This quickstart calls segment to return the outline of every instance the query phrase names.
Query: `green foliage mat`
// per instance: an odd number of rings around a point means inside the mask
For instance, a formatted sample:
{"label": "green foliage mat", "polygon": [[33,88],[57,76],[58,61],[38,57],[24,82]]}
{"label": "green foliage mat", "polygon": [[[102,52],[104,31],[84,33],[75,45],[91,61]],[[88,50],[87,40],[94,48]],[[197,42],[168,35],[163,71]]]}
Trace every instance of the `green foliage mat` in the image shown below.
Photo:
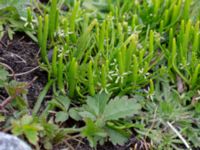
{"label": "green foliage mat", "polygon": [[[63,142],[66,138],[81,137],[86,138],[89,142],[91,147],[96,147],[109,141],[114,145],[128,145],[134,149],[199,149],[200,135],[200,105],[199,101],[200,63],[200,10],[198,0],[97,0],[52,0],[45,4],[35,0],[29,1],[14,1],[10,0],[0,2],[0,16],[3,20],[0,24],[0,38],[7,32],[11,40],[15,31],[21,31],[28,35],[33,41],[37,42],[40,48],[40,68],[48,73],[48,81],[35,103],[33,109],[29,109],[24,101],[25,91],[17,95],[18,104],[10,103],[4,107],[8,110],[13,109],[16,115],[0,115],[0,121],[4,123],[5,128],[9,128],[13,134],[24,137],[37,149],[41,146],[48,150]],[[17,94],[13,91],[23,87],[25,83],[9,82],[7,71],[0,69],[0,87],[5,88],[10,97]],[[46,101],[45,97],[50,89],[52,93],[52,100]],[[134,135],[134,141],[127,141]],[[15,96],[13,102],[17,101]]]}

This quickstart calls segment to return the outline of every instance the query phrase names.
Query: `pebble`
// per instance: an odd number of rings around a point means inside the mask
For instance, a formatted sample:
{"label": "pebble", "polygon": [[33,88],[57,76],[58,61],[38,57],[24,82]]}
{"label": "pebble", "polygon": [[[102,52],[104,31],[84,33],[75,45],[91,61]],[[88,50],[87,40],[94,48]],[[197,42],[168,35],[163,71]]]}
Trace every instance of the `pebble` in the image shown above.
{"label": "pebble", "polygon": [[23,141],[17,137],[12,135],[1,132],[0,133],[0,150],[31,150],[30,146],[28,145]]}

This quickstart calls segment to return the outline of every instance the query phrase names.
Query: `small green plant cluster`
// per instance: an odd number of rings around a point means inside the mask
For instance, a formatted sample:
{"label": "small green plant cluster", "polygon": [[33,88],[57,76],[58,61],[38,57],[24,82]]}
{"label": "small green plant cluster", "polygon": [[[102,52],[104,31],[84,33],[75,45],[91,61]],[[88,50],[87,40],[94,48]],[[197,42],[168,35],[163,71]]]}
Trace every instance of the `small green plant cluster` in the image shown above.
{"label": "small green plant cluster", "polygon": [[131,135],[130,127],[132,127],[131,120],[133,116],[138,114],[141,108],[140,104],[133,98],[131,99],[125,96],[123,97],[116,97],[110,100],[110,95],[103,93],[95,95],[94,97],[87,96],[86,103],[80,107],[70,107],[70,101],[68,97],[59,96],[49,102],[46,108],[41,115],[43,119],[49,116],[48,112],[51,110],[55,110],[59,108],[60,111],[55,111],[55,123],[64,123],[69,117],[77,121],[82,121],[86,123],[85,127],[78,128],[74,129],[74,132],[80,132],[81,136],[85,137],[89,140],[91,147],[96,147],[98,143],[105,144],[103,143],[109,140],[114,144],[118,144],[123,145],[128,139]]}
{"label": "small green plant cluster", "polygon": [[[17,108],[18,109],[22,111],[22,110],[27,109],[28,105],[28,104],[27,100],[25,96],[27,93],[27,83],[23,82],[18,82],[15,80],[11,80],[10,82],[8,75],[9,77],[9,73],[5,69],[0,66],[0,75],[1,73],[0,80],[0,88],[1,90],[5,90],[9,97],[6,99],[4,100],[1,96],[1,100],[3,101],[0,106],[0,109],[3,109],[4,105],[7,105],[7,101],[10,102],[12,102],[12,106]],[[15,99],[15,101],[12,100]]]}
{"label": "small green plant cluster", "polygon": [[[34,146],[39,149],[40,145],[47,149],[53,149],[53,146],[63,142],[69,136],[84,137],[89,141],[91,148],[109,141],[115,145],[125,145],[132,135],[136,140],[132,143],[133,149],[198,149],[200,140],[200,104],[199,100],[200,64],[200,8],[196,6],[200,2],[196,0],[86,0],[50,0],[46,5],[33,0],[31,5],[36,11],[29,7],[26,12],[24,33],[28,29],[33,40],[37,41],[40,48],[40,67],[48,72],[48,81],[34,105],[33,109],[29,109],[26,100],[22,98],[26,90],[19,94],[9,107],[16,107],[16,115],[9,117],[0,116],[0,122],[6,122],[5,127],[10,127],[13,134],[24,137]],[[9,87],[8,94],[14,95],[16,88],[26,87],[26,84],[13,82],[10,86],[6,85],[8,73],[0,69],[0,87]],[[50,89],[52,89],[52,99],[44,103],[45,97]],[[74,122],[73,127],[65,126],[70,122]],[[62,9],[64,5],[68,10]]]}
{"label": "small green plant cluster", "polygon": [[35,9],[33,8],[35,7],[31,7],[31,1],[27,0],[22,0],[18,1],[12,0],[1,0],[0,5],[0,17],[1,21],[0,22],[0,39],[7,33],[10,39],[12,40],[15,33],[16,32],[23,32],[27,35],[34,41],[36,42],[37,41],[37,37],[35,35],[36,32],[34,27],[35,22],[34,20],[34,16],[31,8]]}
{"label": "small green plant cluster", "polygon": [[[57,0],[53,0],[48,14],[38,17],[38,41],[41,48],[41,54],[43,62],[47,64],[46,69],[49,73],[49,78],[55,79],[54,88],[54,92],[59,91],[72,97],[83,97],[88,94],[93,96],[100,91],[118,93],[121,95],[133,93],[138,89],[149,84],[150,79],[155,78],[155,74],[159,70],[158,65],[162,62],[167,60],[169,72],[172,76],[178,75],[188,85],[192,88],[195,86],[199,70],[198,64],[198,56],[197,52],[199,47],[199,24],[198,20],[193,26],[193,22],[189,20],[190,4],[193,3],[189,0],[184,1],[178,0],[173,2],[169,0],[161,2],[153,1],[150,3],[144,1],[141,5],[138,1],[129,2],[108,2],[105,9],[108,9],[104,16],[93,19],[91,15],[85,10],[81,9],[81,1],[75,1],[71,12],[64,13],[64,15],[60,15],[58,12]],[[176,59],[176,54],[180,54],[180,58]],[[123,8],[118,10],[121,6]],[[99,13],[94,15],[100,15]]]}

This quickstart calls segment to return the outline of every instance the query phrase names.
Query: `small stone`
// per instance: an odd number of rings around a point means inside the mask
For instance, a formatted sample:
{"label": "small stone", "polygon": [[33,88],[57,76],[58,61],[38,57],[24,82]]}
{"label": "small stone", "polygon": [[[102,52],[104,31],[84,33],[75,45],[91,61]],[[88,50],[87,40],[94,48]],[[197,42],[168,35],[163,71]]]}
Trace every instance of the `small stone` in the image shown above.
{"label": "small stone", "polygon": [[30,146],[29,146],[23,141],[15,136],[1,132],[0,133],[0,150],[31,150]]}
{"label": "small stone", "polygon": [[53,54],[53,49],[51,49],[50,51],[49,49],[48,56],[48,60],[51,62]]}

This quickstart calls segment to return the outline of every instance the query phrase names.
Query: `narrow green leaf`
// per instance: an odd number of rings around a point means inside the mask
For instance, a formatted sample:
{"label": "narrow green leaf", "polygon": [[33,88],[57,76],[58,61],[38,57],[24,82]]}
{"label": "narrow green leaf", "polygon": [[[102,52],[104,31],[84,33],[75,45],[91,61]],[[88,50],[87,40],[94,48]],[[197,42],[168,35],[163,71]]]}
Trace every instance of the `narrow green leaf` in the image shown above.
{"label": "narrow green leaf", "polygon": [[133,69],[132,76],[132,80],[134,84],[135,85],[136,85],[138,77],[138,73],[139,69],[138,60],[136,56],[134,54],[133,57]]}
{"label": "narrow green leaf", "polygon": [[78,69],[78,65],[75,59],[76,58],[73,58],[70,64],[69,70],[68,75],[69,73],[69,94],[72,98],[74,96],[75,88],[76,88],[77,78],[78,72],[77,74]]}
{"label": "narrow green leaf", "polygon": [[200,71],[200,64],[198,64],[198,65],[195,69],[194,73],[191,79],[191,86],[194,87],[195,87],[195,86],[197,83],[198,76]]}
{"label": "narrow green leaf", "polygon": [[95,94],[94,82],[94,78],[93,75],[94,77],[93,72],[92,65],[92,61],[90,61],[88,67],[88,73],[89,87],[89,92],[91,96],[94,96]]}
{"label": "narrow green leaf", "polygon": [[[42,40],[41,51],[41,55],[44,62],[48,64],[49,62],[48,63],[47,52],[47,46],[48,32],[49,20],[49,16],[47,15],[45,15],[44,26]],[[39,32],[41,32],[40,30]],[[40,34],[39,36],[41,36]]]}
{"label": "narrow green leaf", "polygon": [[35,105],[34,106],[32,113],[35,115],[37,114],[41,106],[42,102],[44,99],[47,93],[53,82],[53,80],[52,80],[48,81],[48,82],[44,88],[43,90],[38,97],[38,98]]}
{"label": "narrow green leaf", "polygon": [[52,70],[54,77],[57,77],[57,72],[58,74],[57,69],[57,56],[58,48],[56,47],[54,47],[52,58]]}
{"label": "narrow green leaf", "polygon": [[49,16],[50,20],[49,21],[49,35],[52,40],[53,38],[56,26],[56,20],[57,22],[56,18],[57,6],[57,0],[51,0],[51,6]]}
{"label": "narrow green leaf", "polygon": [[57,78],[58,82],[58,87],[60,91],[64,94],[65,94],[64,85],[63,74],[64,76],[64,69],[63,58],[63,54],[60,54],[58,62],[58,74]]}

